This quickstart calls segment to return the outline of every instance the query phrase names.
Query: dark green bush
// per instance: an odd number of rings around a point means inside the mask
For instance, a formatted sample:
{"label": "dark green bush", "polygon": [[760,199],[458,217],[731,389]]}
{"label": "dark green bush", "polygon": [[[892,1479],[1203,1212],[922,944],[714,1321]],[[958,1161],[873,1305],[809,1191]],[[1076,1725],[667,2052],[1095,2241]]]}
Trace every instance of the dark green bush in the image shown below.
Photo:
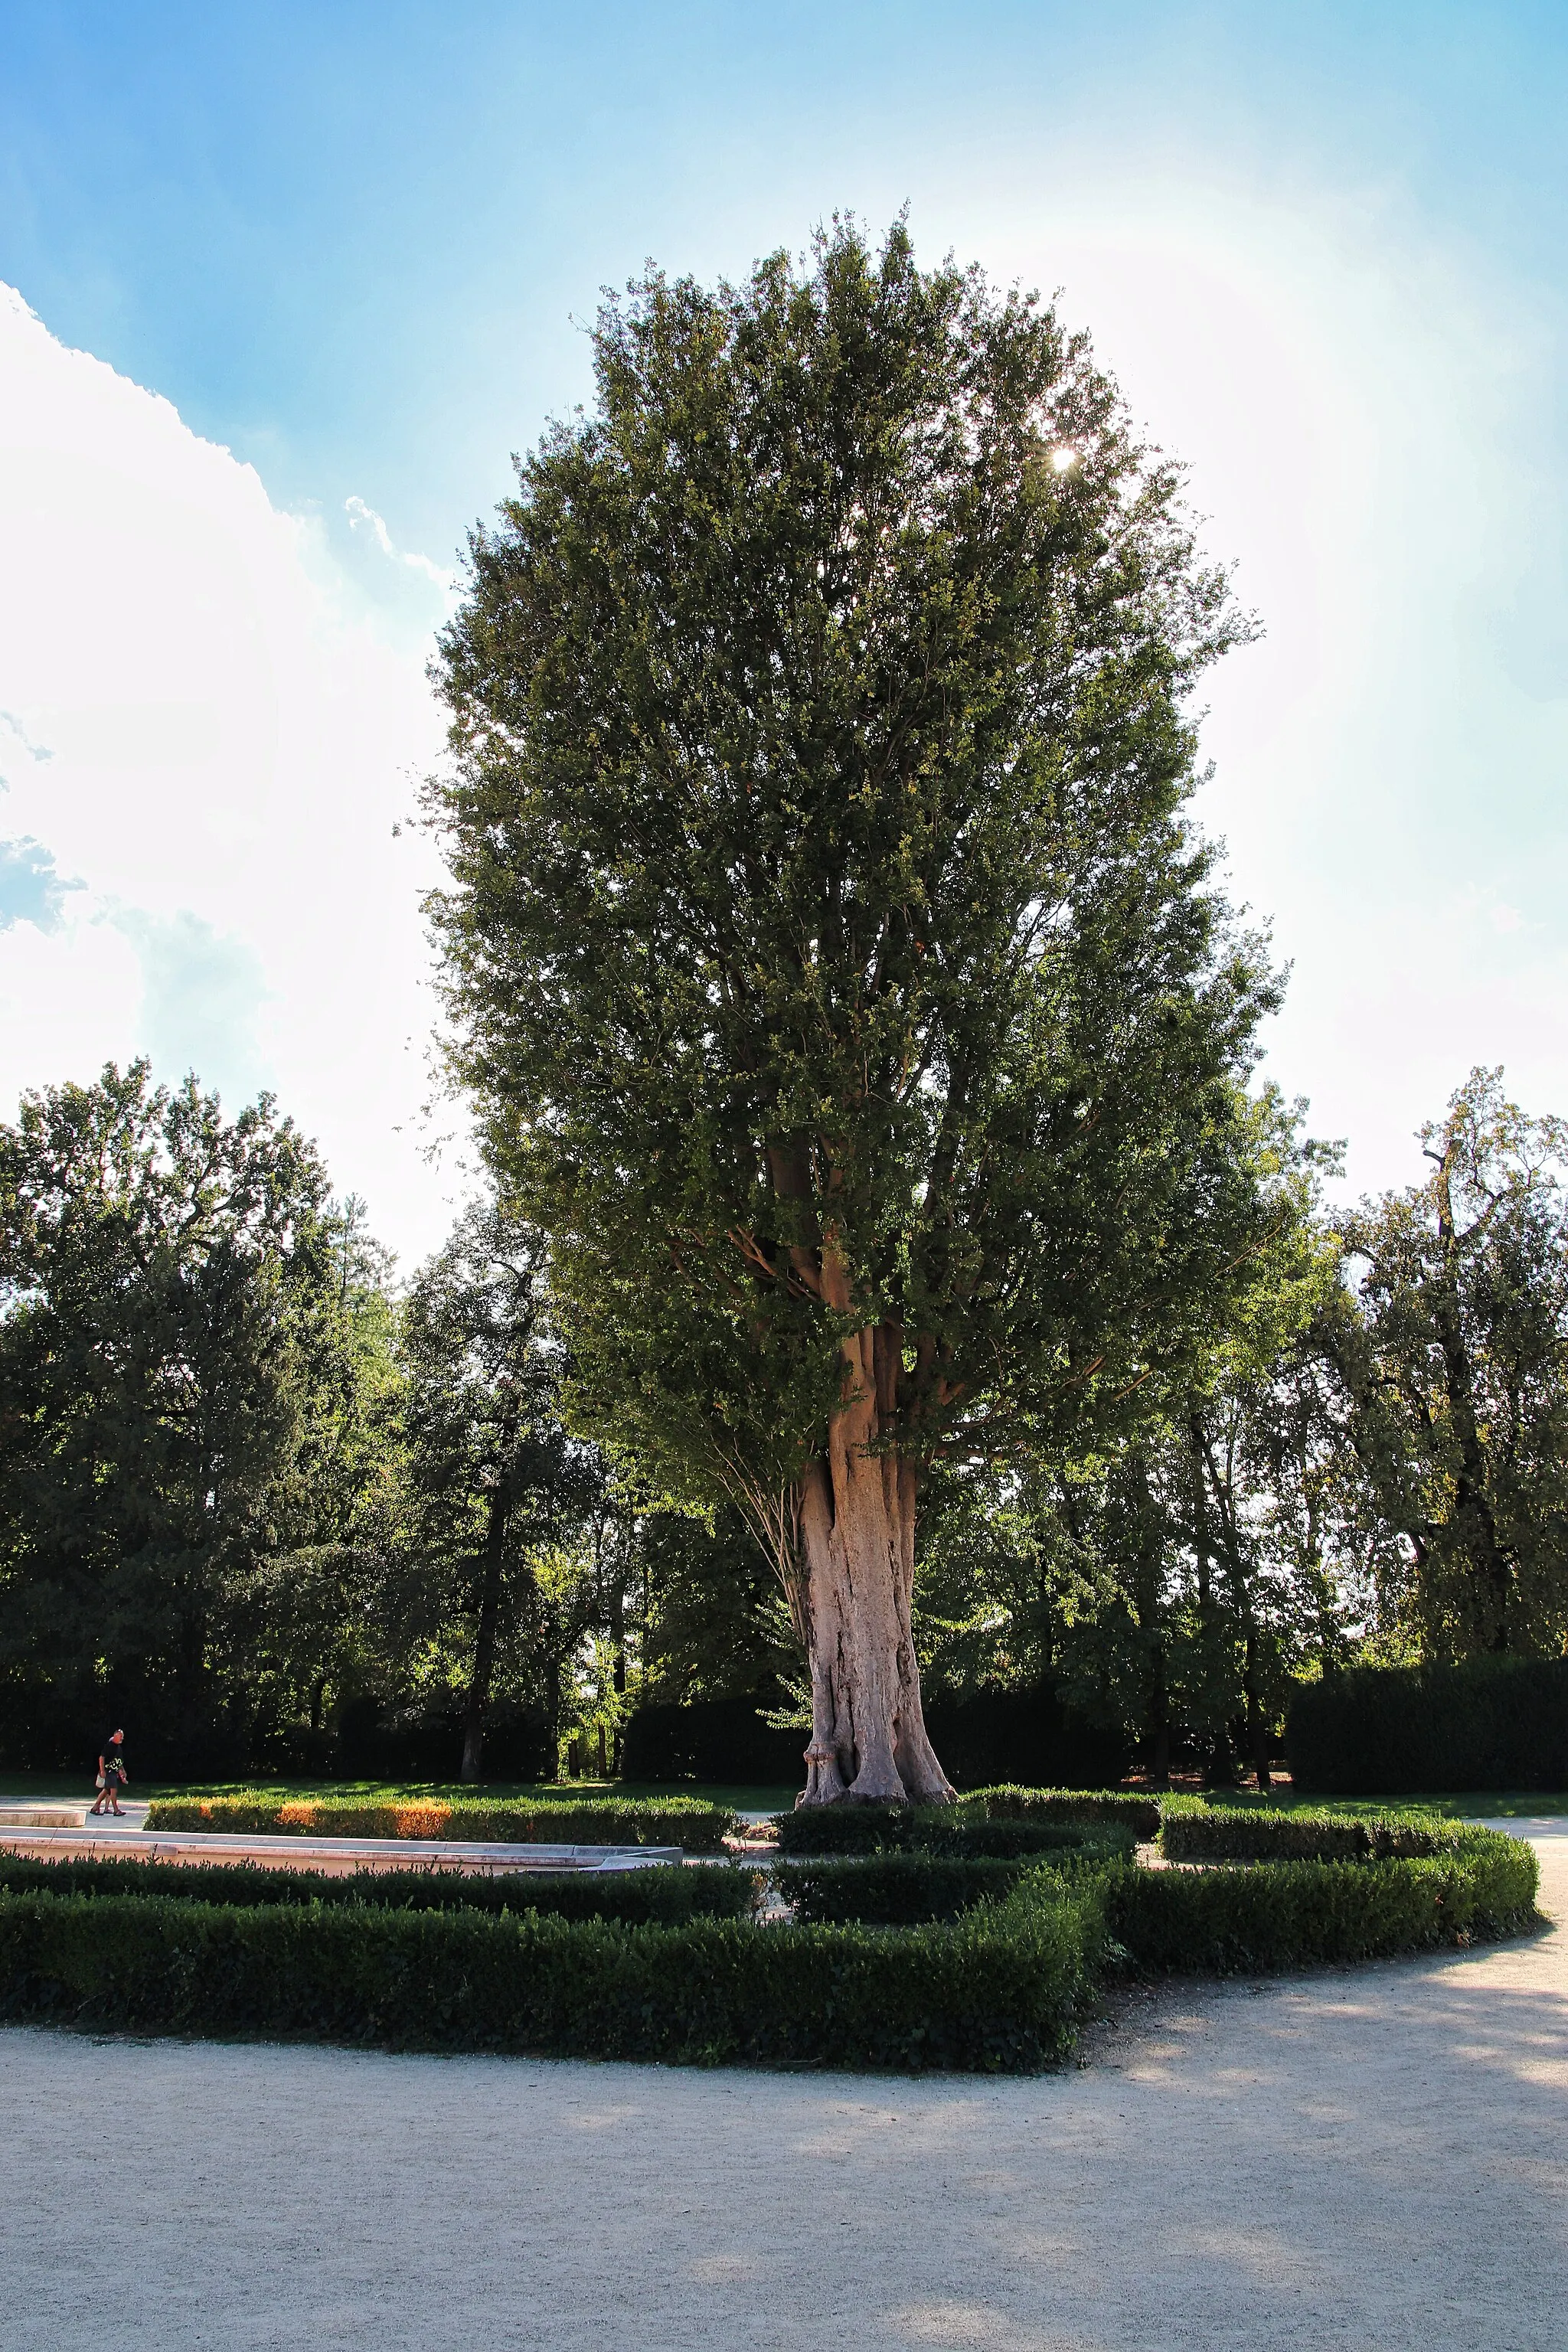
{"label": "dark green bush", "polygon": [[[1077,1850],[1087,1842],[1114,1832],[1103,1822],[1073,1822],[1055,1817],[993,1818],[963,1806],[910,1807],[904,1806],[836,1805],[804,1807],[781,1818],[779,1824],[780,1854],[848,1855],[914,1851],[959,1858],[1009,1858]],[[1129,1852],[1134,1840],[1130,1831],[1122,1834]]]}
{"label": "dark green bush", "polygon": [[138,1895],[246,1907],[279,1904],[369,1905],[383,1910],[466,1910],[485,1913],[535,1911],[572,1919],[602,1918],[634,1924],[679,1922],[696,1917],[744,1917],[754,1908],[759,1874],[730,1865],[699,1868],[663,1864],[614,1874],[510,1874],[494,1879],[419,1869],[358,1872],[342,1878],[248,1865],[142,1862],[131,1859],[37,1861],[0,1853],[0,1891],[111,1895]]}
{"label": "dark green bush", "polygon": [[1166,1801],[1159,1841],[1162,1854],[1173,1861],[1361,1860],[1442,1856],[1454,1852],[1467,1833],[1455,1825],[1372,1815],[1346,1816],[1305,1808],[1289,1811]]}
{"label": "dark green bush", "polygon": [[1112,1829],[1099,1835],[1088,1834],[1077,1845],[1007,1857],[959,1855],[895,1850],[859,1857],[835,1856],[782,1861],[771,1872],[779,1893],[795,1906],[796,1917],[810,1922],[855,1921],[868,1925],[899,1926],[954,1918],[980,1903],[1004,1901],[1029,1874],[1044,1869],[1070,1886],[1100,1874],[1108,1864],[1130,1859],[1131,1841]]}
{"label": "dark green bush", "polygon": [[1073,1788],[1038,1788],[1006,1784],[978,1789],[961,1800],[958,1810],[966,1815],[979,1811],[987,1820],[1053,1821],[1078,1823],[1100,1822],[1120,1824],[1132,1831],[1139,1840],[1153,1840],[1161,1824],[1162,1800],[1145,1792],[1113,1790],[1083,1790]]}
{"label": "dark green bush", "polygon": [[1493,1832],[1470,1832],[1461,1851],[1449,1857],[1357,1862],[1279,1862],[1263,1865],[1153,1871],[1123,1866],[1106,1873],[1105,1926],[1138,1967],[1152,1971],[1258,1972],[1370,1959],[1431,1946],[1521,1932],[1533,1923],[1539,1864],[1531,1845]]}
{"label": "dark green bush", "polygon": [[1568,1790],[1568,1659],[1536,1661],[1496,1657],[1454,1664],[1403,1668],[1357,1668],[1296,1689],[1287,1718],[1286,1748],[1296,1788],[1319,1794],[1390,1794],[1496,1789]]}
{"label": "dark green bush", "polygon": [[1055,1882],[956,1922],[895,1932],[852,1927],[770,1927],[719,1919],[659,1927],[566,1920],[536,1913],[490,1918],[466,1909],[409,1913],[358,1905],[215,1906],[148,1897],[0,1895],[0,2015],[146,2032],[300,2036],[402,2049],[471,2050],[683,2061],[1029,2071],[1062,2055],[1089,1996],[1102,1934],[1097,1894],[1075,1900]]}
{"label": "dark green bush", "polygon": [[859,1858],[827,1857],[779,1863],[772,1875],[780,1894],[794,1906],[796,1919],[815,1923],[844,1922],[899,1926],[955,1918],[983,1901],[995,1901],[1010,1895],[1026,1871],[1035,1866],[1028,1858],[962,1858],[895,1851]]}
{"label": "dark green bush", "polygon": [[342,1797],[222,1796],[156,1800],[148,1811],[149,1830],[201,1831],[330,1837],[447,1839],[497,1843],[670,1845],[693,1853],[717,1853],[738,1822],[732,1810],[696,1798],[466,1801],[435,1798],[383,1799]]}

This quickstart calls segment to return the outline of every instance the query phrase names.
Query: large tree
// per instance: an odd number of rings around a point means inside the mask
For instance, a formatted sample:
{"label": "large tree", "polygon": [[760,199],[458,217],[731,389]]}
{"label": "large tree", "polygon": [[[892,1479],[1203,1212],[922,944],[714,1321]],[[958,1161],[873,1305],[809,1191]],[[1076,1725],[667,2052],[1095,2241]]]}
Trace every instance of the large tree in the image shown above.
{"label": "large tree", "polygon": [[807,1799],[942,1799],[949,1786],[925,1734],[910,1619],[918,1491],[932,1458],[1051,1444],[1173,1359],[1222,1304],[1258,1213],[1240,1139],[1242,1079],[1269,982],[1209,887],[1210,857],[1183,816],[1194,775],[1194,680],[1243,628],[1183,520],[1176,471],[1135,439],[1112,384],[1050,310],[951,265],[922,273],[899,224],[878,254],[839,224],[800,268],[778,253],[738,287],[647,276],[597,318],[595,407],[555,425],[519,467],[517,493],[471,541],[467,600],[441,643],[454,759],[431,791],[451,874],[433,909],[447,954],[456,1067],[479,1099],[488,1148],[525,1212],[549,1231],[585,1404],[599,1429],[686,1496],[728,1492],[773,1549],[811,1664]]}
{"label": "large tree", "polygon": [[411,1288],[403,1317],[410,1557],[423,1631],[436,1634],[455,1609],[470,1635],[463,1709],[462,1777],[476,1781],[481,1775],[486,1721],[500,1650],[520,1629],[542,1636],[553,1629],[549,1579],[540,1580],[541,1555],[592,1521],[605,1485],[595,1456],[568,1438],[557,1409],[563,1356],[551,1320],[546,1244],[537,1228],[510,1218],[492,1198],[468,1209],[443,1249],[421,1269]]}
{"label": "large tree", "polygon": [[0,1128],[0,1663],[12,1667],[22,1707],[58,1718],[92,1706],[99,1687],[140,1694],[141,1738],[172,1759],[199,1760],[221,1737],[244,1741],[258,1675],[277,1680],[274,1633],[295,1613],[295,1556],[351,1547],[378,1470],[373,1397],[387,1373],[380,1295],[357,1262],[353,1221],[334,1210],[319,1154],[265,1096],[231,1120],[192,1077],[176,1088],[154,1087],[143,1061],[96,1081],[24,1095],[16,1123]]}
{"label": "large tree", "polygon": [[1431,1169],[1426,1182],[1366,1203],[1344,1226],[1345,1265],[1355,1286],[1321,1321],[1321,1336],[1354,1404],[1350,1422],[1358,1453],[1386,1520],[1409,1548],[1415,1635],[1423,1650],[1437,1656],[1512,1651],[1560,1654],[1568,1628],[1568,1123],[1528,1115],[1504,1095],[1501,1070],[1476,1069],[1419,1139]]}

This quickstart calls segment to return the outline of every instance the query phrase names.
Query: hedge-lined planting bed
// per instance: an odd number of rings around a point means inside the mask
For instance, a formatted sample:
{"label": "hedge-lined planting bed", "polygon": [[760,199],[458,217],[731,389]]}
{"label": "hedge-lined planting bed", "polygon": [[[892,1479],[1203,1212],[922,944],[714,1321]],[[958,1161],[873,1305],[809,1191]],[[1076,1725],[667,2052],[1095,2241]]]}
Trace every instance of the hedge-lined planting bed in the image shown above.
{"label": "hedge-lined planting bed", "polygon": [[1104,1882],[1105,1920],[1110,1934],[1141,1969],[1182,1972],[1270,1972],[1312,1964],[1354,1962],[1469,1939],[1521,1933],[1534,1923],[1539,1865],[1532,1847],[1497,1832],[1474,1831],[1461,1850],[1446,1858],[1399,1858],[1356,1862],[1282,1861],[1262,1865],[1154,1871],[1124,1867],[1109,1872]]}
{"label": "hedge-lined planting bed", "polygon": [[[752,1918],[756,1875],[741,1869],[653,1869],[617,1879],[472,1880],[416,1871],[339,1879],[214,1865],[0,1859],[0,2015],[135,2030],[311,2037],[410,2049],[466,2049],[697,2062],[1029,2070],[1068,2050],[1102,1969],[1259,1971],[1370,1958],[1527,1928],[1533,1921],[1538,1864],[1532,1848],[1493,1831],[1169,1803],[1169,1838],[1226,1848],[1151,1871],[1131,1859],[1139,1823],[1115,1811],[1085,1821],[1017,1806],[1018,1791],[1000,1791],[1012,1813],[948,1808],[939,1838],[924,1814],[836,1808],[807,1818],[873,1841],[858,1853],[786,1852],[773,1875],[797,1909],[791,1925]],[[1029,1842],[987,1852],[985,1840],[1023,1831]],[[1388,1839],[1423,1843],[1421,1853],[1387,1851]]]}
{"label": "hedge-lined planting bed", "polygon": [[1437,1821],[1423,1822],[1390,1815],[1348,1816],[1313,1810],[1274,1811],[1259,1808],[1212,1806],[1194,1799],[1175,1799],[1163,1804],[1159,1842],[1162,1853],[1171,1861],[1188,1861],[1359,1860],[1431,1857],[1450,1854],[1471,1832]]}
{"label": "hedge-lined planting bed", "polygon": [[146,2032],[306,2037],[387,2047],[671,2060],[1004,2071],[1034,2070],[1064,2055],[1092,1993],[1103,1933],[1098,1891],[1073,1897],[1055,1881],[948,1925],[889,1931],[851,1927],[768,1927],[712,1919],[671,1927],[567,1920],[534,1913],[489,1918],[468,1911],[396,1912],[367,1906],[224,1906],[144,1897],[0,1895],[0,2015]]}
{"label": "hedge-lined planting bed", "polygon": [[258,1799],[240,1797],[157,1799],[148,1811],[147,1829],[373,1838],[456,1839],[483,1843],[539,1843],[561,1844],[652,1844],[679,1846],[689,1853],[716,1853],[738,1822],[732,1810],[691,1796],[644,1801],[615,1799],[481,1802],[413,1800],[392,1803],[350,1798]]}
{"label": "hedge-lined planting bed", "polygon": [[541,1912],[570,1919],[603,1918],[629,1924],[678,1923],[699,1917],[748,1918],[756,1907],[761,1874],[736,1866],[693,1869],[665,1864],[615,1874],[515,1873],[491,1878],[416,1868],[363,1872],[342,1877],[243,1864],[190,1864],[126,1859],[41,1861],[0,1853],[0,1892],[104,1895],[132,1895],[244,1907],[278,1904],[368,1905],[383,1910],[466,1910],[488,1914]]}

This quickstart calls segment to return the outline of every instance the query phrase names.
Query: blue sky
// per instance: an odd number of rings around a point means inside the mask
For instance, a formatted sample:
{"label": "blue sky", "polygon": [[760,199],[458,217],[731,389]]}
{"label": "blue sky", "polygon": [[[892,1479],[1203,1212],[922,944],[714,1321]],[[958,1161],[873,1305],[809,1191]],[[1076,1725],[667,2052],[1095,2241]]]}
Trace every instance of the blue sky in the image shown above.
{"label": "blue sky", "polygon": [[906,201],[917,243],[1063,292],[1154,436],[1191,462],[1193,500],[1269,632],[1213,686],[1205,818],[1228,837],[1234,878],[1296,969],[1269,1065],[1324,1132],[1349,1134],[1360,1185],[1414,1173],[1409,1136],[1478,1058],[1500,1063],[1531,1107],[1568,1111],[1563,757],[1568,730],[1568,440],[1563,400],[1568,259],[1568,9],[1540,6],[718,6],[267,5],[15,5],[0,16],[0,278],[22,298],[0,342],[0,425],[18,502],[0,517],[0,1090],[71,1074],[139,1045],[236,1090],[276,1084],[405,1255],[436,1239],[461,1177],[425,1159],[420,852],[391,832],[437,742],[421,667],[464,530],[506,487],[507,456],[587,390],[584,319],[647,256],[701,275],[732,272],[846,205],[879,226]]}

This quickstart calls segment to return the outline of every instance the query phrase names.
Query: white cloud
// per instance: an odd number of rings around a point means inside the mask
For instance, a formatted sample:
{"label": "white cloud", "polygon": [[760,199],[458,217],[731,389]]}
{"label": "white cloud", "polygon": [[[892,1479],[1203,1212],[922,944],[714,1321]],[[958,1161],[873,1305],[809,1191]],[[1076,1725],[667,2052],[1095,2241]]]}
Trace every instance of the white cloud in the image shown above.
{"label": "white cloud", "polygon": [[189,432],[169,404],[56,341],[19,298],[0,290],[0,831],[10,845],[0,883],[0,1101],[8,1108],[22,1087],[91,1075],[104,1059],[147,1050],[163,1078],[193,1066],[234,1105],[264,1083],[321,1143],[337,1184],[367,1194],[378,1229],[405,1255],[426,1249],[445,1231],[452,1186],[425,1164],[418,1119],[432,1009],[418,895],[434,873],[424,838],[405,825],[416,779],[437,756],[441,729],[422,672],[427,636],[382,619],[332,560],[319,524],[273,509],[255,471]]}
{"label": "white cloud", "polygon": [[369,532],[374,543],[385,557],[419,573],[447,595],[450,595],[455,584],[454,575],[442,570],[434,561],[422,553],[399,550],[395,544],[384,518],[356,495],[351,495],[343,503],[352,530]]}

